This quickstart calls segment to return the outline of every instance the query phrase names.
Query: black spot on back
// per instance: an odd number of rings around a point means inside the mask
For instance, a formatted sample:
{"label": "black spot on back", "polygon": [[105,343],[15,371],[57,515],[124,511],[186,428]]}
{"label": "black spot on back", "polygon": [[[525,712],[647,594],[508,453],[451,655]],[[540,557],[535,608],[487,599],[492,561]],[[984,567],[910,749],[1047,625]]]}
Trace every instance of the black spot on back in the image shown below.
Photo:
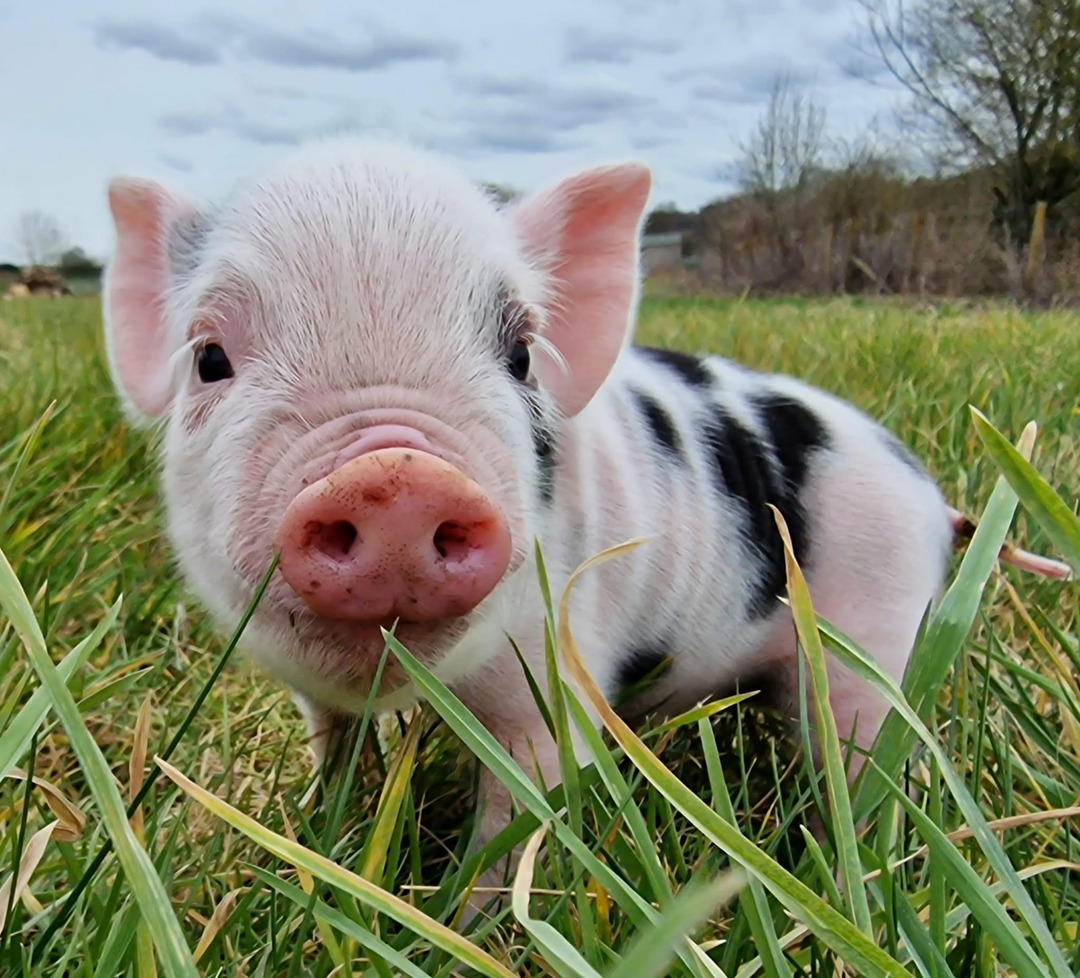
{"label": "black spot on back", "polygon": [[654,439],[658,446],[677,458],[681,453],[681,441],[672,418],[659,402],[648,394],[634,390],[633,395]]}
{"label": "black spot on back", "polygon": [[745,428],[719,406],[713,406],[701,431],[701,437],[709,454],[717,490],[735,497],[741,504],[748,518],[749,543],[759,554],[765,569],[764,579],[751,598],[751,614],[766,615],[772,611],[776,561],[783,575],[783,556],[782,547],[771,512],[766,507],[776,494],[772,471],[763,445]]}
{"label": "black spot on back", "polygon": [[809,531],[802,496],[810,458],[814,452],[826,445],[825,431],[819,420],[804,405],[777,395],[768,395],[754,399],[765,431],[765,440],[758,438],[718,406],[712,409],[702,430],[702,438],[710,453],[718,489],[729,493],[740,501],[747,515],[750,543],[761,561],[761,575],[752,593],[750,611],[753,616],[766,617],[775,610],[777,599],[786,592],[786,573],[783,546],[769,503],[778,508],[788,525],[796,558],[805,566],[809,559]]}
{"label": "black spot on back", "polygon": [[703,358],[691,355],[683,352],[653,347],[638,346],[636,349],[653,361],[663,365],[674,371],[689,385],[696,388],[705,388],[712,385],[715,378],[705,365]]}

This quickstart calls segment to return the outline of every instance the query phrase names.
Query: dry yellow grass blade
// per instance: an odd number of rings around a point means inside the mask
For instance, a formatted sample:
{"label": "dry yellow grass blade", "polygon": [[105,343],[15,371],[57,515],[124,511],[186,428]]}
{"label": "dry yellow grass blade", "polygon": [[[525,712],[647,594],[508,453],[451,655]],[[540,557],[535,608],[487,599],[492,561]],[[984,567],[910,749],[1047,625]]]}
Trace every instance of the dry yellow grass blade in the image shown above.
{"label": "dry yellow grass blade", "polygon": [[218,902],[204,928],[202,934],[193,954],[194,960],[198,963],[228,920],[239,898],[245,891],[246,887],[240,887],[229,892]]}
{"label": "dry yellow grass blade", "polygon": [[44,855],[49,841],[60,823],[52,822],[36,832],[29,840],[23,851],[14,883],[14,894],[12,894],[12,880],[10,876],[0,887],[0,933],[5,928],[8,911],[15,901],[21,899],[34,872]]}
{"label": "dry yellow grass blade", "polygon": [[[148,693],[137,716],[134,732],[131,757],[129,761],[129,800],[133,801],[141,791],[144,781],[152,704],[152,693]],[[142,805],[132,815],[130,820],[133,830],[140,842],[145,842],[144,821]]]}
{"label": "dry yellow grass blade", "polygon": [[[73,842],[81,836],[86,824],[86,816],[76,804],[72,802],[54,785],[35,775],[31,780],[35,787],[40,788],[46,803],[58,821],[53,834],[58,842]],[[27,773],[19,768],[13,768],[8,775],[12,779],[26,781]]]}

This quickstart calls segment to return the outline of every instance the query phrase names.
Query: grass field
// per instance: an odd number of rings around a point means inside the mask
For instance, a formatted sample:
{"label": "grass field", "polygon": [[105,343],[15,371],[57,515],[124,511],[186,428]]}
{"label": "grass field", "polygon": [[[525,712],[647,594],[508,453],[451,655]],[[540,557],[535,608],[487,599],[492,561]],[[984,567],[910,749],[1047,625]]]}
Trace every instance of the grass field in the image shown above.
{"label": "grass field", "polygon": [[[931,733],[909,775],[924,787],[914,805],[871,783],[855,801],[885,799],[855,848],[850,823],[838,818],[821,850],[800,830],[827,787],[810,778],[797,745],[774,736],[778,720],[743,704],[643,736],[660,768],[629,741],[600,772],[570,780],[568,814],[557,819],[535,864],[532,899],[466,932],[476,954],[469,965],[433,919],[451,925],[475,862],[461,866],[468,837],[472,757],[428,709],[385,755],[367,753],[355,779],[304,798],[310,779],[300,720],[284,692],[234,659],[213,678],[229,647],[179,587],[161,536],[150,439],[123,424],[104,368],[94,299],[0,303],[0,545],[33,609],[30,617],[9,575],[0,584],[0,872],[0,973],[6,976],[459,974],[648,975],[1074,975],[1080,971],[1080,663],[1077,584],[1045,581],[993,563],[1000,537],[1059,557],[1054,530],[1019,507],[974,426],[967,404],[977,406],[1012,444],[1032,418],[1040,425],[1032,462],[1066,504],[1057,533],[1074,533],[1080,470],[1080,322],[1075,315],[915,307],[856,302],[646,300],[640,336],[654,343],[719,351],[749,364],[795,373],[849,398],[883,419],[928,465],[957,506],[986,519],[916,654],[920,669],[905,691]],[[897,715],[873,758],[886,768],[917,740],[912,723]],[[255,823],[191,797],[158,771],[155,754]],[[438,709],[476,747],[474,724],[448,703]],[[70,653],[80,659],[62,696],[54,664]],[[121,811],[150,776],[157,777],[130,823]],[[526,809],[549,817],[543,797],[518,786]],[[410,921],[405,904],[387,905],[371,882],[424,913]],[[10,880],[21,860],[28,883],[13,900]],[[835,866],[868,879],[837,889]],[[514,826],[520,839],[540,823],[528,814]]]}

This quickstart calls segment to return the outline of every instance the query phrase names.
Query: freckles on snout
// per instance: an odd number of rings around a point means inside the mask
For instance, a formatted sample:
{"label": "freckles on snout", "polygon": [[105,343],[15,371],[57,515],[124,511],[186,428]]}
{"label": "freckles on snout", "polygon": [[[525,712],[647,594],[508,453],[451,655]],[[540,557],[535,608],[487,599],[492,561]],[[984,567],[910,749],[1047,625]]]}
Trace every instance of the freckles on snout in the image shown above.
{"label": "freckles on snout", "polygon": [[287,508],[277,536],[281,551],[280,572],[289,585],[317,615],[333,619],[374,623],[399,617],[405,621],[431,621],[464,615],[491,593],[510,565],[512,546],[506,518],[486,492],[456,467],[426,452],[390,447],[352,459],[300,492]]}

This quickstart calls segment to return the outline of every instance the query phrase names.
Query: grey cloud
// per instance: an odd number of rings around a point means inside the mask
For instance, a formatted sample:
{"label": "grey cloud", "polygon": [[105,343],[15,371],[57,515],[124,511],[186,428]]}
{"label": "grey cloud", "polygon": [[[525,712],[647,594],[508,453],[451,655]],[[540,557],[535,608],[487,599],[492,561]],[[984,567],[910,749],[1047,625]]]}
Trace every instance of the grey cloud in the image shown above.
{"label": "grey cloud", "polygon": [[550,87],[534,79],[526,78],[508,78],[493,76],[470,77],[459,79],[461,86],[481,96],[501,98],[531,98],[542,97],[550,91]]}
{"label": "grey cloud", "polygon": [[168,153],[160,153],[157,159],[166,166],[179,172],[187,173],[193,170],[193,164],[188,160],[178,156]]}
{"label": "grey cloud", "polygon": [[822,74],[819,66],[806,63],[789,63],[773,60],[766,62],[756,59],[747,60],[683,73],[683,79],[702,79],[691,87],[690,93],[695,99],[735,106],[761,105],[768,99],[779,77],[785,75],[794,90],[812,90]]}
{"label": "grey cloud", "polygon": [[203,135],[222,126],[222,116],[206,113],[172,113],[161,117],[158,121],[159,126],[168,133],[179,136],[192,136]]}
{"label": "grey cloud", "polygon": [[210,65],[220,62],[220,54],[216,45],[185,36],[166,25],[144,20],[126,21],[103,20],[96,24],[95,39],[99,47],[141,50],[163,60],[175,61],[192,65]]}
{"label": "grey cloud", "polygon": [[560,88],[529,79],[511,79],[483,77],[462,80],[462,86],[470,89],[490,103],[495,102],[494,109],[479,103],[469,114],[477,125],[488,123],[504,128],[520,128],[525,120],[537,131],[567,132],[645,110],[654,103],[651,98],[624,90],[599,87]]}
{"label": "grey cloud", "polygon": [[207,65],[219,63],[225,50],[237,56],[286,68],[320,68],[359,72],[372,71],[399,63],[415,61],[453,61],[459,53],[459,46],[443,41],[392,33],[376,28],[368,28],[363,40],[310,31],[293,33],[271,29],[227,15],[208,13],[201,18],[198,33],[215,40],[197,40],[166,25],[146,20],[105,20],[98,23],[95,30],[98,45],[142,50],[161,59],[178,61],[193,65]]}
{"label": "grey cloud", "polygon": [[477,148],[495,152],[538,154],[556,153],[571,148],[571,144],[549,133],[530,129],[520,130],[506,129],[493,127],[475,129],[469,134],[470,142]]}
{"label": "grey cloud", "polygon": [[656,38],[618,33],[601,34],[574,28],[566,34],[565,61],[573,63],[629,64],[637,54],[671,54],[679,50],[679,42]]}
{"label": "grey cloud", "polygon": [[159,118],[157,125],[169,134],[180,137],[204,136],[213,133],[224,133],[237,139],[263,146],[292,146],[311,139],[367,127],[358,114],[342,113],[330,118],[313,119],[306,118],[295,123],[256,117],[230,108],[217,113],[203,112],[184,112],[168,114]]}
{"label": "grey cloud", "polygon": [[637,135],[630,139],[630,144],[636,150],[648,150],[655,149],[672,144],[673,140],[657,133],[658,134],[647,134]]}
{"label": "grey cloud", "polygon": [[690,91],[694,98],[704,101],[721,103],[727,105],[755,105],[761,103],[760,92],[756,91],[747,91],[733,85],[716,82],[706,82],[696,86]]}
{"label": "grey cloud", "polygon": [[312,33],[294,35],[252,27],[244,29],[243,47],[248,54],[258,60],[284,67],[307,68],[332,68],[352,72],[369,71],[408,61],[452,61],[457,55],[457,47],[449,43],[377,32],[368,41],[352,42]]}

